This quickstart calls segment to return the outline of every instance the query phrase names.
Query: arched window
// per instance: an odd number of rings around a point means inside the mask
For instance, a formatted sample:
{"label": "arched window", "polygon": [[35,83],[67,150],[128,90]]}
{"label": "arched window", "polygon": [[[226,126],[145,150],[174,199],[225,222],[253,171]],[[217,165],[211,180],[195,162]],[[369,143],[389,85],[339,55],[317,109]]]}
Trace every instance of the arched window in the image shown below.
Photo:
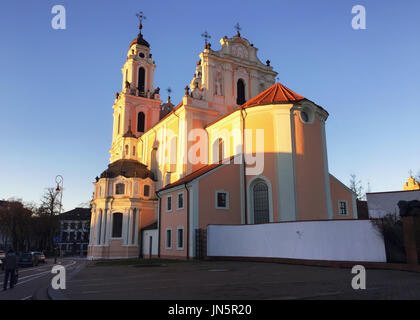
{"label": "arched window", "polygon": [[145,69],[142,67],[140,67],[138,71],[138,89],[140,93],[144,94],[145,90]]}
{"label": "arched window", "polygon": [[134,145],[133,147],[133,156],[137,155],[136,154],[136,149]]}
{"label": "arched window", "polygon": [[114,192],[118,195],[121,195],[125,193],[125,185],[122,183],[118,183],[116,186],[116,192]]}
{"label": "arched window", "polygon": [[113,216],[112,236],[114,238],[121,238],[122,236],[122,230],[123,214],[121,213],[114,213]]}
{"label": "arched window", "polygon": [[139,112],[138,114],[137,121],[137,131],[140,132],[144,132],[145,130],[145,114],[143,112]]}
{"label": "arched window", "polygon": [[253,190],[253,194],[254,216],[254,224],[268,223],[270,219],[269,216],[269,202],[268,187],[266,183],[261,180],[254,185]]}
{"label": "arched window", "polygon": [[128,156],[129,156],[129,146],[127,145],[125,145],[125,155]]}
{"label": "arched window", "polygon": [[120,127],[121,119],[121,115],[118,115],[118,116],[117,131],[119,135],[120,133]]}
{"label": "arched window", "polygon": [[237,104],[240,105],[244,104],[246,102],[245,97],[245,84],[243,80],[241,79],[240,78],[237,82]]}
{"label": "arched window", "polygon": [[224,142],[222,138],[218,138],[213,144],[213,163],[221,163],[224,158]]}

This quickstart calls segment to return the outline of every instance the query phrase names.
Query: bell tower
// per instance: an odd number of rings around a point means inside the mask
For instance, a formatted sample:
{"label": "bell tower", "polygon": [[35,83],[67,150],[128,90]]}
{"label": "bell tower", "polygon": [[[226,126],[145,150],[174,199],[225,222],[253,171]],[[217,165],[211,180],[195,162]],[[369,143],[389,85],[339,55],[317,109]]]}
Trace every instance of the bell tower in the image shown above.
{"label": "bell tower", "polygon": [[143,133],[147,131],[159,121],[160,107],[161,103],[160,96],[160,87],[154,88],[154,72],[156,65],[150,52],[150,45],[144,38],[142,33],[143,25],[143,21],[146,17],[141,12],[136,15],[139,19],[139,32],[137,36],[131,43],[127,53],[127,57],[122,69],[122,88],[121,92],[117,93],[113,107],[114,111],[113,116],[114,120],[113,125],[113,140],[111,150],[111,162],[121,159],[125,155],[124,133],[130,131],[135,138],[139,138]]}

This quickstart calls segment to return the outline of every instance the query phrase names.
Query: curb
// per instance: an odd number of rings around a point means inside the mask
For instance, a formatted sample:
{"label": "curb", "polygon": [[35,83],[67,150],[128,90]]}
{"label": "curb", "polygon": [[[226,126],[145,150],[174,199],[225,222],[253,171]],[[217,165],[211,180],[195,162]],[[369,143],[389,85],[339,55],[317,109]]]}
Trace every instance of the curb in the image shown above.
{"label": "curb", "polygon": [[391,263],[373,262],[359,261],[338,261],[316,260],[293,259],[285,258],[269,258],[247,257],[231,257],[207,256],[205,260],[210,261],[236,261],[259,262],[264,262],[296,265],[311,266],[323,267],[342,268],[351,268],[357,265],[363,265],[367,269],[393,270],[398,271],[403,271],[420,273],[420,265],[401,264]]}

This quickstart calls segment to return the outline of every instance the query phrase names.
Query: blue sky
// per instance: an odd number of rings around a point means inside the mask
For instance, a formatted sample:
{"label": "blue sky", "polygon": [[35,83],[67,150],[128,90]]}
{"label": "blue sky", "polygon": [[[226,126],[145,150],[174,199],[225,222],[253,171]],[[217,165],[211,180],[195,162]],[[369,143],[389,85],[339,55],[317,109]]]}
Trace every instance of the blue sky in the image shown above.
{"label": "blue sky", "polygon": [[[92,181],[108,166],[112,132],[112,106],[115,92],[121,89],[121,70],[130,42],[137,34],[136,12],[142,10],[146,15],[143,32],[156,62],[155,85],[161,87],[163,99],[167,97],[165,90],[170,85],[174,103],[179,102],[194,72],[203,41],[200,35],[206,30],[211,34],[212,49],[218,49],[220,37],[234,35],[234,26],[238,21],[242,27],[241,34],[259,49],[258,56],[263,61],[269,59],[283,84],[327,109],[330,114],[327,124],[327,136],[330,172],[347,184],[351,173],[355,173],[365,184],[370,183],[371,191],[399,190],[407,178],[409,170],[420,171],[420,150],[419,146],[420,108],[418,97],[420,90],[420,19],[420,2],[416,0],[393,1],[363,0],[218,1],[107,1],[91,0],[53,1],[2,1],[0,5],[0,67],[1,117],[0,198],[18,197],[26,201],[38,201],[46,187],[53,186],[56,174],[64,175],[64,208],[68,210],[90,199],[93,191]],[[57,4],[65,6],[67,13],[67,30],[54,30],[51,26],[51,8]],[[367,29],[355,31],[351,28],[352,6],[362,4],[367,9]]]}

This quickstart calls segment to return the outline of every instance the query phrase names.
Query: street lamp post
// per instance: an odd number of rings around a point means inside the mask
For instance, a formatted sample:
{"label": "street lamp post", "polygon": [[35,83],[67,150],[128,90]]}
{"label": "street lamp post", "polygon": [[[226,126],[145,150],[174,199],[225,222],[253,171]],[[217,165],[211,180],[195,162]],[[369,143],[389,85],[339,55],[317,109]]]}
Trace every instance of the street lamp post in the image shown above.
{"label": "street lamp post", "polygon": [[[62,202],[63,192],[64,180],[62,175],[57,175],[55,179],[57,186],[55,191],[60,193],[59,215],[60,214],[62,213]],[[55,265],[57,262],[58,246],[57,242],[55,245],[54,254],[54,261]]]}
{"label": "street lamp post", "polygon": [[60,203],[59,214],[61,214],[62,209],[62,205],[63,189],[64,181],[63,176],[59,175],[57,175],[55,179],[55,180],[57,184],[56,191],[60,193]]}

